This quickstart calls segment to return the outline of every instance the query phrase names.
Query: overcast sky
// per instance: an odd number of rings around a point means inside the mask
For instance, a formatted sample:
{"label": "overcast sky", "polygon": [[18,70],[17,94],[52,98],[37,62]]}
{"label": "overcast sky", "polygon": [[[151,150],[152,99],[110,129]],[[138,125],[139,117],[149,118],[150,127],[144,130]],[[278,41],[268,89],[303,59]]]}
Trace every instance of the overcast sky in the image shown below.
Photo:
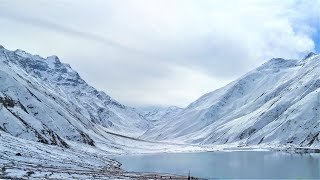
{"label": "overcast sky", "polygon": [[100,90],[104,91],[115,99],[125,104],[135,106],[160,105],[170,105],[185,106],[205,93],[212,91],[224,85],[263,63],[273,57],[296,58],[304,56],[307,52],[320,50],[320,0],[170,0],[21,0],[0,0],[0,43],[9,50],[22,49],[28,52],[46,57],[55,54],[64,62],[70,64],[89,83]]}

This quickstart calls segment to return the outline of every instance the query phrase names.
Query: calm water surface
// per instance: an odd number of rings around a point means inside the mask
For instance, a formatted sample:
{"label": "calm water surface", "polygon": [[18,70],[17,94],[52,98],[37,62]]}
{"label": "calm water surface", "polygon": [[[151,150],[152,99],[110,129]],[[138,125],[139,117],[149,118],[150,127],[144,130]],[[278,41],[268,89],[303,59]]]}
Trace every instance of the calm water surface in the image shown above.
{"label": "calm water surface", "polygon": [[312,179],[320,179],[320,154],[291,154],[283,152],[261,151],[235,151],[231,152],[211,152],[189,153],[166,153],[146,155],[141,155],[119,156],[114,158],[122,163],[122,168],[128,171],[141,172],[152,172],[167,173],[183,175],[187,175],[190,170],[192,176],[200,177],[209,179],[222,178],[271,178]]}

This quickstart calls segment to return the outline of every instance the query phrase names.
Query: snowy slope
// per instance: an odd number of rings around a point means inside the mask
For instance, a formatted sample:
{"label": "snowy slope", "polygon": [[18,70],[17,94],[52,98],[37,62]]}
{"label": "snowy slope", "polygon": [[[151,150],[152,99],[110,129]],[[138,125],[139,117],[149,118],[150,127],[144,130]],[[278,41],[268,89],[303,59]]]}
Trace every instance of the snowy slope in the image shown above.
{"label": "snowy slope", "polygon": [[96,142],[109,142],[107,132],[115,132],[135,137],[140,135],[148,129],[150,123],[144,118],[134,109],[123,105],[114,100],[109,96],[102,92],[98,91],[86,83],[69,65],[61,63],[59,59],[55,56],[49,57],[45,59],[38,56],[31,55],[21,50],[9,51],[0,46],[0,130],[8,133],[16,137],[59,146],[68,147],[67,140],[88,144],[94,146]]}
{"label": "snowy slope", "polygon": [[320,55],[309,54],[307,57],[301,60],[287,60],[279,58],[273,59],[226,86],[203,96],[178,113],[166,118],[166,123],[157,126],[147,131],[142,137],[149,140],[205,144],[229,144],[231,143],[240,145],[269,144],[290,144],[302,146],[320,147],[320,129]]}

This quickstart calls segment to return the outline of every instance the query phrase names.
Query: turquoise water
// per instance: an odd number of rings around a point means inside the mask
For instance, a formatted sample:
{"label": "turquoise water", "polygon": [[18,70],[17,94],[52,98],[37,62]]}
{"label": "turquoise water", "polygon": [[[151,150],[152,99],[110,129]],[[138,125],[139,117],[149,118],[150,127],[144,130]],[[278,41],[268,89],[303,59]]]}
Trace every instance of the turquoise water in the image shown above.
{"label": "turquoise water", "polygon": [[295,179],[320,179],[320,154],[292,154],[284,152],[262,151],[235,151],[231,152],[210,152],[188,153],[166,153],[146,155],[134,155],[118,156],[115,159],[123,164],[122,168],[127,171],[134,172],[151,172],[166,173],[184,175],[188,175],[189,169],[192,176],[200,177],[209,179],[230,178],[247,178],[282,179],[286,178]]}

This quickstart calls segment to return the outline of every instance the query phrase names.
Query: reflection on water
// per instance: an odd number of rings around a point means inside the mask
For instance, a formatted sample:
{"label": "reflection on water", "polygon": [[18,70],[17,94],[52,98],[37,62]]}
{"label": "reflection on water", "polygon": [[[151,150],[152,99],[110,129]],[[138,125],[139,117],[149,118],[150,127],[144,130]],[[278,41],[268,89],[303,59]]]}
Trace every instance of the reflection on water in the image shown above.
{"label": "reflection on water", "polygon": [[212,152],[190,153],[167,153],[147,155],[119,156],[115,159],[123,164],[122,168],[128,171],[141,172],[154,172],[187,175],[190,169],[191,175],[204,178],[274,178],[315,179],[320,179],[320,154],[291,154],[283,152],[272,152],[264,151],[260,152],[252,151],[235,151],[233,152]]}

